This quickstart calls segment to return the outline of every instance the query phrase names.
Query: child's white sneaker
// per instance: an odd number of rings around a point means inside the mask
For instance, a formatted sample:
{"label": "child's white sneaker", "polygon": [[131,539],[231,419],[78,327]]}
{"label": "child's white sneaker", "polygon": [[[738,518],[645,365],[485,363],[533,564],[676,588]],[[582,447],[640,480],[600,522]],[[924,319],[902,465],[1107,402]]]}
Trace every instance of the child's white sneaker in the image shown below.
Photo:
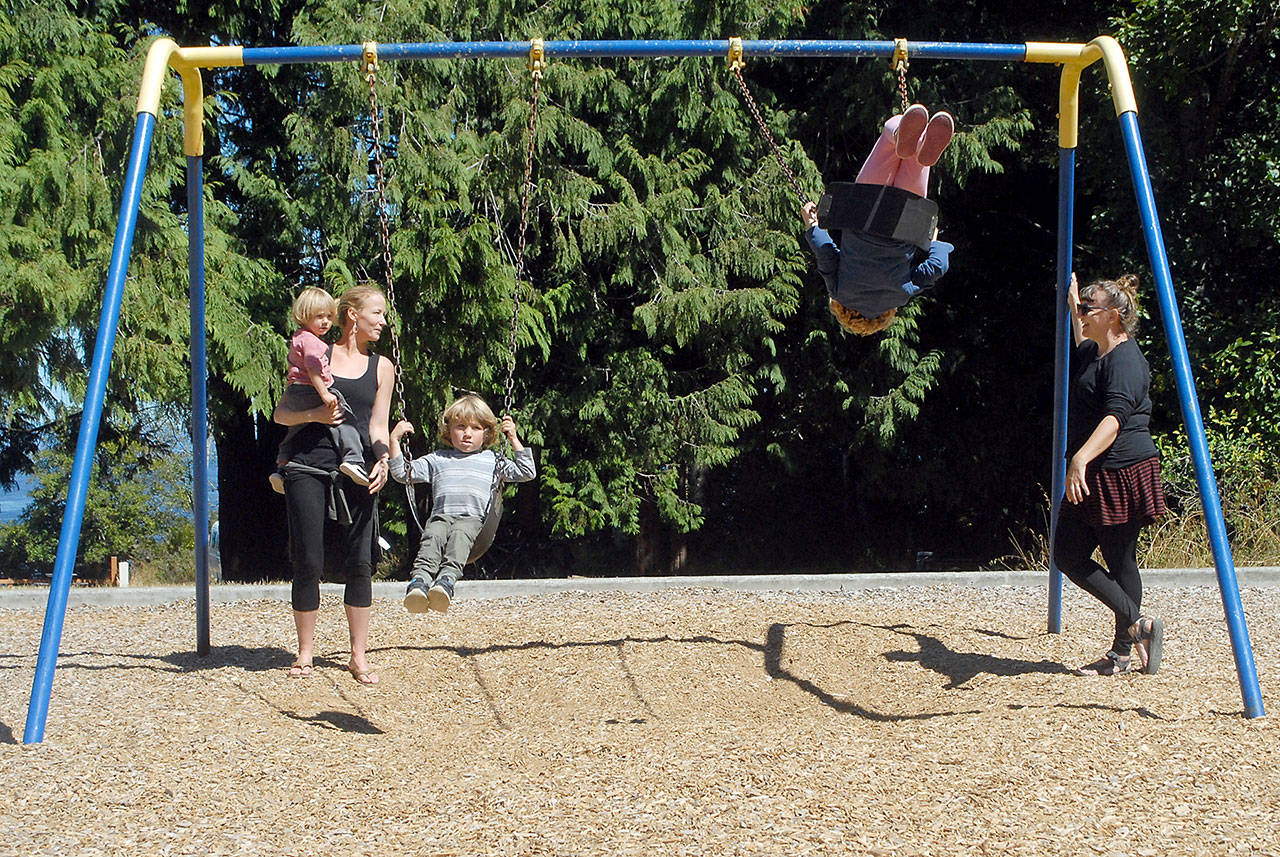
{"label": "child's white sneaker", "polygon": [[421,578],[415,577],[410,580],[403,603],[408,612],[418,614],[427,612],[429,608],[429,600],[426,582]]}
{"label": "child's white sneaker", "polygon": [[349,462],[344,462],[339,466],[339,471],[345,475],[358,485],[365,486],[370,485],[370,480],[362,466]]}
{"label": "child's white sneaker", "polygon": [[443,613],[448,611],[453,594],[453,582],[446,577],[435,581],[427,593],[428,606],[432,610]]}

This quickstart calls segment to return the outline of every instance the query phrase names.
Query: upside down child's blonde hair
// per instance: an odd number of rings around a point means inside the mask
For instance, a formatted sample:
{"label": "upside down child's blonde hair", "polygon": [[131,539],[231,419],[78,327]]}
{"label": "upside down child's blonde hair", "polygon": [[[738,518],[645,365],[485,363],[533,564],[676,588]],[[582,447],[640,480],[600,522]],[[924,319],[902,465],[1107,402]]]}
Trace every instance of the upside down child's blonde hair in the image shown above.
{"label": "upside down child's blonde hair", "polygon": [[449,405],[441,415],[438,426],[440,442],[451,444],[450,425],[455,420],[463,420],[474,421],[485,428],[485,447],[493,446],[497,442],[499,421],[487,403],[477,395],[469,394],[459,398]]}
{"label": "upside down child's blonde hair", "polygon": [[857,335],[870,335],[881,331],[888,327],[896,317],[896,307],[876,316],[869,318],[841,304],[833,299],[829,299],[829,309],[841,326],[850,333]]}

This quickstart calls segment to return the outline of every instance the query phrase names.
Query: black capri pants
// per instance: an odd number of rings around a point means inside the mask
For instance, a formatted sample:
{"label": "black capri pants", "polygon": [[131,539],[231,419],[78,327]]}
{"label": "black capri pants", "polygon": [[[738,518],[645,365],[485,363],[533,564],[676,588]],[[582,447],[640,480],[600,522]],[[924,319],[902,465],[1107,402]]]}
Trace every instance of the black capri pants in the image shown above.
{"label": "black capri pants", "polygon": [[352,521],[349,526],[338,526],[327,521],[329,478],[285,468],[285,489],[289,534],[289,553],[293,576],[291,598],[293,611],[306,612],[318,610],[320,602],[320,584],[325,567],[326,525],[337,527],[341,532],[340,544],[346,576],[344,604],[354,607],[370,607],[372,602],[372,554],[375,525],[375,495],[343,478],[338,478],[339,490],[344,492]]}

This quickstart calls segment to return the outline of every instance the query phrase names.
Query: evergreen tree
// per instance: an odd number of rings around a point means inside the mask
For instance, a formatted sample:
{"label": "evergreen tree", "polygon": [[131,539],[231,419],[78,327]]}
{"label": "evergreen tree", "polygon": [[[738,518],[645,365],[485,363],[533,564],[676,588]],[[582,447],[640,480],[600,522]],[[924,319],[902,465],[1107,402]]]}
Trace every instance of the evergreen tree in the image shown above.
{"label": "evergreen tree", "polygon": [[[174,448],[184,446],[185,420],[163,408],[152,408],[140,414],[109,413],[99,434],[97,463],[88,488],[78,555],[73,570],[81,579],[99,580],[105,577],[111,556],[132,560],[140,573],[145,569],[162,581],[191,580],[195,533],[190,513],[192,497],[188,456],[174,455]],[[54,421],[48,432],[55,442],[37,453],[31,503],[15,523],[0,527],[0,569],[22,576],[51,575],[58,548],[70,478],[79,414],[70,411]]]}
{"label": "evergreen tree", "polygon": [[[524,433],[541,451],[540,536],[583,547],[628,546],[608,567],[660,573],[686,567],[905,565],[919,548],[971,559],[999,554],[1011,531],[1040,527],[1049,466],[1056,163],[1057,70],[1004,63],[912,62],[911,98],[955,113],[960,132],[933,175],[945,236],[959,247],[937,292],[908,306],[890,332],[868,340],[844,336],[827,314],[822,286],[800,234],[797,200],[750,120],[722,59],[552,60],[542,83],[526,267],[516,334],[514,407]],[[122,1],[87,7],[11,4],[0,22],[0,104],[15,120],[0,127],[0,335],[11,357],[1,367],[0,482],[30,468],[58,418],[54,403],[83,396],[144,53],[156,31],[189,45],[642,38],[907,38],[937,41],[1083,41],[1110,29],[1130,52],[1171,258],[1191,318],[1192,353],[1221,355],[1207,381],[1210,410],[1225,424],[1262,435],[1276,409],[1262,337],[1280,312],[1256,287],[1253,255],[1275,243],[1276,135],[1265,106],[1275,89],[1276,10],[1262,2],[1225,5],[1143,0],[1112,22],[1096,4],[821,2],[810,8],[752,0],[503,4],[304,2],[209,2],[169,9]],[[219,457],[224,573],[233,580],[283,567],[284,513],[264,481],[279,434],[267,419],[281,387],[288,305],[297,288],[381,280],[381,242],[373,183],[369,89],[354,63],[215,70],[206,74],[206,216],[211,399]],[[503,400],[531,79],[523,59],[383,62],[378,76],[407,416],[424,426],[463,388]],[[154,403],[188,409],[185,193],[177,78],[166,81],[110,380],[111,424],[127,425]],[[889,63],[866,60],[775,61],[749,57],[746,73],[768,124],[804,187],[851,178],[898,97]],[[1085,79],[1077,209],[1078,268],[1103,273],[1143,263],[1143,252],[1106,88],[1093,68]],[[1175,419],[1158,348],[1150,348],[1163,418]],[[403,531],[393,500],[383,504],[392,528]],[[100,455],[127,457],[107,442]]]}
{"label": "evergreen tree", "polygon": [[[0,26],[0,101],[18,121],[5,127],[0,154],[0,277],[6,296],[0,303],[0,324],[13,357],[0,370],[5,416],[0,445],[0,480],[7,481],[15,470],[31,471],[35,448],[49,445],[58,402],[82,400],[88,360],[93,351],[127,155],[132,141],[133,117],[150,23],[123,24],[110,17],[121,9],[98,9],[92,17],[79,17],[63,2],[13,7]],[[136,412],[158,405],[176,405],[189,413],[189,330],[181,112],[176,81],[167,81],[151,155],[109,378],[108,402],[116,413]],[[230,390],[267,399],[278,374],[264,367],[283,359],[284,345],[252,315],[256,296],[269,291],[270,269],[239,252],[230,231],[237,228],[237,217],[211,193],[206,198],[210,339],[215,374]]]}

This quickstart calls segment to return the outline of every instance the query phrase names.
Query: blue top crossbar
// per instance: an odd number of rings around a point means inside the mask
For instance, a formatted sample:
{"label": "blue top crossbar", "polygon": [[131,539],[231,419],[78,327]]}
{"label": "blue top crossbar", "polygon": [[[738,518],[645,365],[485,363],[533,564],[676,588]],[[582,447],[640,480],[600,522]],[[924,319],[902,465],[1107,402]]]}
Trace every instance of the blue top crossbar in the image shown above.
{"label": "blue top crossbar", "polygon": [[[543,46],[545,57],[634,58],[725,56],[728,50],[728,39],[709,40],[642,40],[546,41]],[[897,45],[892,41],[778,40],[743,40],[743,56],[764,57],[893,57]],[[391,43],[378,45],[379,59],[522,58],[529,54],[529,42],[434,42],[430,43]],[[323,62],[360,61],[363,50],[361,45],[243,48],[243,62],[245,66]],[[1020,62],[1026,59],[1026,44],[975,44],[944,42],[912,42],[907,45],[908,58],[986,60]]]}

